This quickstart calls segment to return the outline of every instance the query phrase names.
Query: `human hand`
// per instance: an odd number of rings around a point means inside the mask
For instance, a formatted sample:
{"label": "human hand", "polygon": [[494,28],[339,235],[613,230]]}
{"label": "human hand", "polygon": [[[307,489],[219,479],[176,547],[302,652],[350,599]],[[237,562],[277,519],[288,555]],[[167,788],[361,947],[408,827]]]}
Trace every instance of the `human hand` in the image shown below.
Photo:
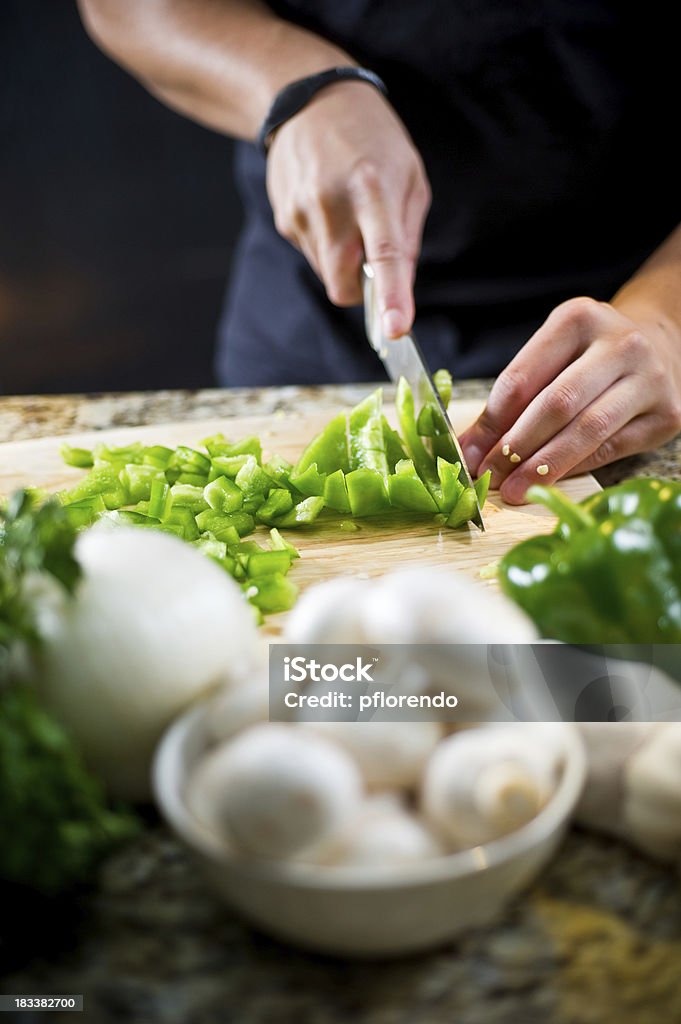
{"label": "human hand", "polygon": [[345,81],[322,90],[305,108],[278,129],[270,147],[267,171],[267,187],[277,230],[303,253],[324,284],[330,301],[342,307],[361,303],[360,270],[363,258],[375,269],[376,293],[386,336],[397,337],[411,329],[414,316],[413,283],[424,221],[430,204],[430,189],[422,162],[403,124],[383,97],[368,83]]}
{"label": "human hand", "polygon": [[472,473],[477,474],[492,468],[491,487],[500,488],[503,500],[520,505],[529,486],[534,483],[550,484],[565,476],[590,471],[620,458],[653,448],[673,437],[681,428],[681,331],[650,306],[619,307],[580,296],[557,307],[496,380],[482,415],[459,437]]}

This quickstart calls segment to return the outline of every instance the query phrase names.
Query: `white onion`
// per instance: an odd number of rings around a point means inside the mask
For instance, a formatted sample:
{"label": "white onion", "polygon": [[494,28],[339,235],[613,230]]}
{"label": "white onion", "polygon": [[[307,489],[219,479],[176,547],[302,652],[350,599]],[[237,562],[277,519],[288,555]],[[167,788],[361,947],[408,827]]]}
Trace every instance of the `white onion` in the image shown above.
{"label": "white onion", "polygon": [[75,553],[84,573],[73,601],[65,606],[63,615],[50,617],[41,624],[44,643],[37,672],[41,694],[47,705],[74,737],[89,763],[115,795],[144,800],[150,792],[149,767],[155,745],[169,722],[195,698],[248,672],[256,653],[257,635],[252,614],[237,585],[227,573],[184,541],[156,531],[120,527],[85,531],[77,540]]}

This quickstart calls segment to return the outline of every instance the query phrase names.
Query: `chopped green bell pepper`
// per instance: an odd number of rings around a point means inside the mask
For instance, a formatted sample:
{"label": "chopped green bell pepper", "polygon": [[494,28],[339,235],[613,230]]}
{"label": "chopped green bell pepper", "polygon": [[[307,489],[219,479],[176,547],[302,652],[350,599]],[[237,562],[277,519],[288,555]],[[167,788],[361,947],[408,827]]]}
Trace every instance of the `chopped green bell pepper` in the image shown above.
{"label": "chopped green bell pepper", "polygon": [[296,489],[299,493],[306,497],[323,495],[326,477],[326,473],[320,473],[316,463],[312,463],[301,473],[292,473],[290,477],[290,482]]}
{"label": "chopped green bell pepper", "polygon": [[222,513],[230,513],[238,510],[243,506],[244,495],[238,484],[223,474],[205,485],[203,492],[203,496],[208,506],[215,511]]}
{"label": "chopped green bell pepper", "polygon": [[439,510],[432,496],[416,472],[413,461],[409,459],[403,459],[397,463],[395,473],[389,477],[389,494],[390,504],[398,508],[418,513],[433,514]]}
{"label": "chopped green bell pepper", "polygon": [[323,494],[326,506],[334,511],[347,514],[351,511],[345,474],[341,468],[326,477],[324,484],[324,490]]}

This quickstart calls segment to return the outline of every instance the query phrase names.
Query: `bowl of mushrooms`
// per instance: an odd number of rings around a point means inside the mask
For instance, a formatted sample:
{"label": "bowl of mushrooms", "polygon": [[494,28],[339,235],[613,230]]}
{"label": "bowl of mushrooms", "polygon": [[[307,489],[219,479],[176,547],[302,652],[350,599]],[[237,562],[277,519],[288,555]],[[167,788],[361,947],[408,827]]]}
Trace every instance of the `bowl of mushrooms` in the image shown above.
{"label": "bowl of mushrooms", "polygon": [[585,782],[585,753],[578,730],[569,723],[505,723],[452,730],[442,723],[393,721],[286,723],[268,721],[266,683],[255,681],[195,706],[173,724],[159,745],[154,766],[154,786],[159,807],[179,837],[198,855],[217,893],[257,926],[279,938],[309,949],[346,956],[392,956],[437,946],[469,928],[489,922],[515,894],[531,881],[559,845]]}

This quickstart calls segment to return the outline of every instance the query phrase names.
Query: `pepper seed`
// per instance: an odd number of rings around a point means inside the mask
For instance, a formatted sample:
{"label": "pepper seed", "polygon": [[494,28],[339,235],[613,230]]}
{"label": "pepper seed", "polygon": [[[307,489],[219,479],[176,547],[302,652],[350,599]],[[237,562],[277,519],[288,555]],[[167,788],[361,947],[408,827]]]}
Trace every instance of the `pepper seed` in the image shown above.
{"label": "pepper seed", "polygon": [[502,450],[502,454],[507,457],[510,455],[510,445],[507,443],[503,445]]}
{"label": "pepper seed", "polygon": [[514,463],[518,463],[522,461],[521,456],[517,453],[513,452],[510,456],[510,462]]}
{"label": "pepper seed", "polygon": [[549,470],[549,466],[546,464],[542,464],[536,467],[536,471],[540,476],[544,476],[548,474]]}

